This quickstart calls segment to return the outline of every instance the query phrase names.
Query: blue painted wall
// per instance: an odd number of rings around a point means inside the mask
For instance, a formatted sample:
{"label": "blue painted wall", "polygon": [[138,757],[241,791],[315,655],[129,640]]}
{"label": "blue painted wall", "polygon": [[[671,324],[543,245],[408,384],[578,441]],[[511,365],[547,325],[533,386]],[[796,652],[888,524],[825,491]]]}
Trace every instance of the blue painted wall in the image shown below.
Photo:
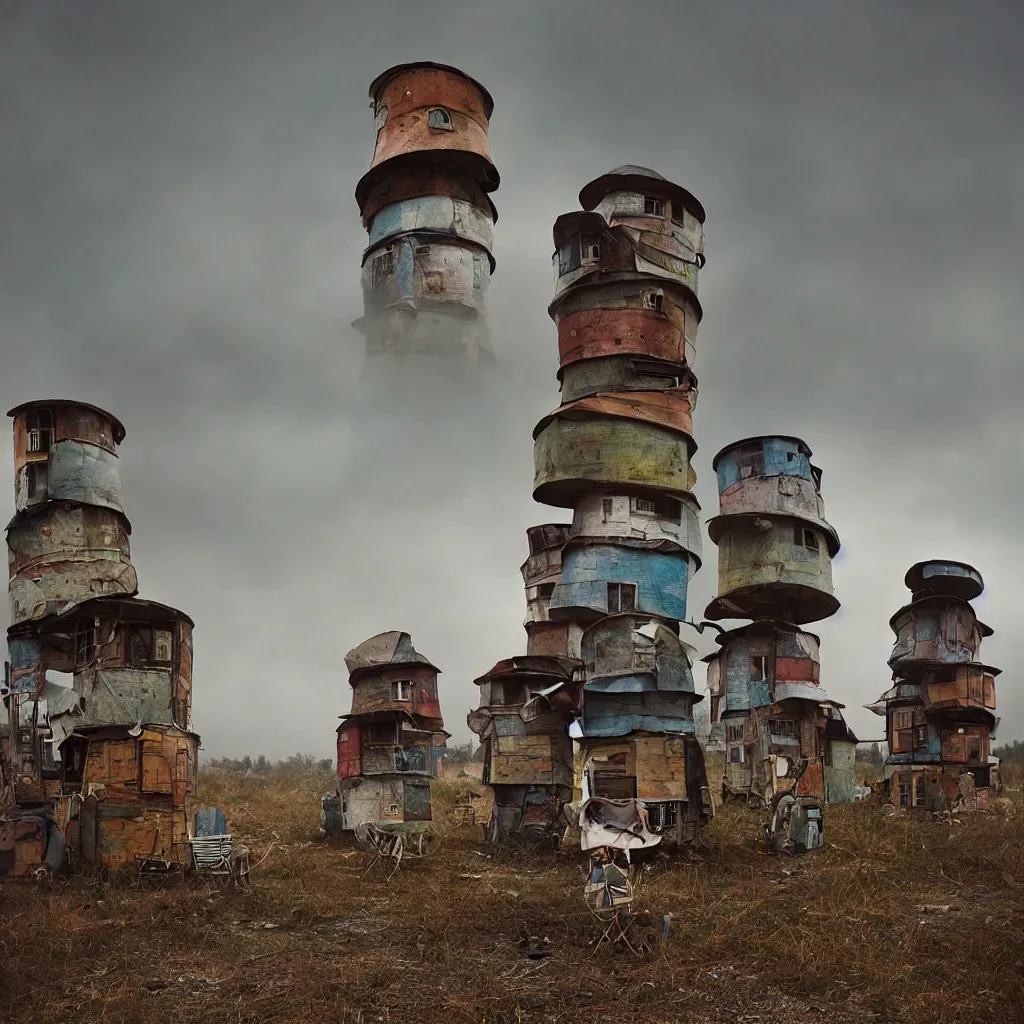
{"label": "blue painted wall", "polygon": [[646,693],[618,694],[604,694],[592,691],[588,685],[584,702],[581,724],[583,735],[587,737],[625,736],[633,732],[678,733],[693,734],[695,730],[689,699],[678,694]]}
{"label": "blue painted wall", "polygon": [[[755,475],[771,476],[782,475],[799,477],[808,480],[813,480],[809,458],[799,450],[799,446],[793,441],[785,438],[763,438],[762,451],[764,464],[763,473]],[[718,485],[720,493],[740,480],[740,464],[749,462],[749,454],[745,459],[743,448],[722,457],[718,464],[717,471]]]}
{"label": "blue painted wall", "polygon": [[563,553],[562,582],[554,588],[548,612],[563,608],[586,608],[603,613],[609,612],[607,584],[611,582],[631,583],[636,585],[637,612],[679,620],[686,619],[686,602],[689,567],[685,554],[680,552],[671,553],[603,544],[574,547]]}

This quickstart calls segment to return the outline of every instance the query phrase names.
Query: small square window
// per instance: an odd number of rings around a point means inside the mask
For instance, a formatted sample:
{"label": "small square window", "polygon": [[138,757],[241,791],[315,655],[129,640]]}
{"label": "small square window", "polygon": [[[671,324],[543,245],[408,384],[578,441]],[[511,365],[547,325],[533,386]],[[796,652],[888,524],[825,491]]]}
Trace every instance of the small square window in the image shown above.
{"label": "small square window", "polygon": [[636,588],[635,584],[617,583],[607,583],[607,600],[609,613],[629,612],[636,610]]}
{"label": "small square window", "polygon": [[644,308],[659,311],[663,311],[663,296],[662,292],[646,291],[642,293],[642,303]]}
{"label": "small square window", "polygon": [[430,128],[440,130],[453,131],[454,129],[450,112],[446,108],[440,107],[430,109],[428,116],[428,124]]}
{"label": "small square window", "polygon": [[653,499],[637,498],[635,501],[635,511],[639,513],[656,514],[657,510],[657,504]]}
{"label": "small square window", "polygon": [[373,257],[372,270],[372,285],[377,286],[389,278],[394,273],[395,259],[393,249],[388,248]]}
{"label": "small square window", "polygon": [[759,655],[749,657],[750,673],[750,681],[754,682],[765,681],[769,679],[769,660],[767,656]]}
{"label": "small square window", "polygon": [[26,414],[27,448],[28,452],[42,452],[49,451],[53,438],[53,415],[52,410],[45,408],[30,409]]}
{"label": "small square window", "polygon": [[392,699],[396,701],[408,701],[412,700],[413,683],[408,680],[392,681]]}
{"label": "small square window", "polygon": [[581,258],[582,262],[595,262],[600,260],[600,246],[593,236],[582,235],[580,240]]}
{"label": "small square window", "polygon": [[770,731],[778,735],[790,737],[794,737],[797,735],[796,730],[796,723],[792,720],[773,720]]}
{"label": "small square window", "polygon": [[645,197],[644,202],[644,211],[645,215],[659,217],[664,216],[664,201],[660,199],[649,197]]}
{"label": "small square window", "polygon": [[730,749],[730,754],[729,759],[731,763],[743,763],[743,746],[732,746]]}
{"label": "small square window", "polygon": [[819,544],[817,535],[813,530],[797,526],[794,532],[794,540],[796,545],[815,552],[819,550]]}
{"label": "small square window", "polygon": [[417,246],[415,249],[415,254],[417,257],[421,257],[429,255],[431,251],[431,247],[428,244],[423,246]]}

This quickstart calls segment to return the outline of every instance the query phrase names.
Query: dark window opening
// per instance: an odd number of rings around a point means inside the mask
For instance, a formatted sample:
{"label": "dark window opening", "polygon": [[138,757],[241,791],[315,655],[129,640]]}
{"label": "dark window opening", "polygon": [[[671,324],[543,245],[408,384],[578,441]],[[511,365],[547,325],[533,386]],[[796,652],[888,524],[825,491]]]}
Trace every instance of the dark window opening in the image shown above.
{"label": "dark window opening", "polygon": [[734,746],[730,748],[730,763],[743,763],[743,746]]}
{"label": "dark window opening", "polygon": [[41,499],[46,496],[48,477],[47,466],[46,462],[28,463],[27,470],[28,498],[30,502]]}
{"label": "dark window opening", "polygon": [[430,110],[428,114],[428,124],[430,128],[441,130],[454,131],[451,114],[448,110],[442,107],[437,107]]}
{"label": "dark window opening", "polygon": [[421,257],[429,255],[431,251],[431,246],[427,245],[422,246],[417,246],[415,249],[415,254],[417,257]]}
{"label": "dark window opening", "polygon": [[75,664],[77,668],[86,667],[96,659],[98,651],[99,628],[94,624],[79,624],[75,636]]}
{"label": "dark window opening", "polygon": [[42,777],[52,779],[60,777],[61,771],[60,755],[52,738],[42,739],[40,757],[40,766]]}
{"label": "dark window opening", "polygon": [[728,724],[726,727],[726,737],[728,742],[742,742],[745,730],[745,726],[742,722],[738,724]]}
{"label": "dark window opening", "polygon": [[88,741],[81,737],[71,736],[62,747],[62,772],[64,781],[70,783],[79,783],[83,782],[88,746]]}
{"label": "dark window opening", "polygon": [[664,803],[654,803],[646,804],[649,822],[656,829],[664,829],[674,826],[677,821],[677,805],[671,801]]}
{"label": "dark window opening", "polygon": [[819,546],[818,537],[813,530],[797,526],[795,529],[794,539],[797,546],[802,546],[807,549],[813,551],[819,551]]}
{"label": "dark window opening", "polygon": [[664,201],[653,197],[644,197],[644,215],[660,217],[664,216]]}
{"label": "dark window opening", "polygon": [[543,584],[538,587],[538,595],[540,598],[549,600],[552,597],[555,586],[554,582],[553,583]]}
{"label": "dark window opening", "polygon": [[674,223],[681,227],[685,226],[686,221],[685,216],[685,207],[680,203],[673,201],[671,204],[671,218]]}
{"label": "dark window opening", "polygon": [[593,795],[606,799],[635,799],[637,794],[636,777],[620,775],[612,772],[594,771],[592,775],[594,790]]}
{"label": "dark window opening", "polygon": [[613,499],[609,498],[604,498],[602,501],[602,522],[608,522],[613,514]]}
{"label": "dark window opening", "polygon": [[53,444],[53,411],[44,407],[27,411],[26,416],[27,446],[28,452],[47,452]]}
{"label": "dark window opening", "polygon": [[938,669],[933,672],[932,682],[937,683],[952,683],[956,681],[956,671],[954,667],[947,667]]}
{"label": "dark window opening", "polygon": [[134,667],[142,667],[150,663],[152,655],[153,643],[153,630],[147,627],[131,626],[128,633],[128,663]]}
{"label": "dark window opening", "polygon": [[631,509],[634,513],[653,515],[677,523],[681,521],[681,510],[682,506],[680,502],[669,498],[657,497],[653,498],[632,498]]}
{"label": "dark window opening", "polygon": [[662,292],[646,291],[642,293],[642,303],[644,308],[657,311],[662,311],[664,298]]}
{"label": "dark window opening", "polygon": [[581,258],[583,262],[592,262],[599,261],[600,257],[600,246],[593,236],[586,235],[582,235],[580,240]]}
{"label": "dark window opening", "polygon": [[771,732],[775,734],[794,738],[797,736],[796,723],[794,720],[773,720],[771,724]]}
{"label": "dark window opening", "polygon": [[389,248],[377,254],[373,257],[372,268],[372,285],[376,286],[383,282],[393,274],[395,262],[393,250]]}
{"label": "dark window opening", "polygon": [[628,612],[636,610],[636,588],[635,584],[617,583],[607,583],[607,600],[609,613]]}
{"label": "dark window opening", "polygon": [[966,748],[967,752],[966,761],[981,761],[982,751],[982,742],[980,736],[968,736]]}
{"label": "dark window opening", "polygon": [[409,680],[392,681],[391,687],[392,691],[392,699],[399,702],[412,701],[413,683]]}
{"label": "dark window opening", "polygon": [[768,656],[758,655],[749,657],[750,673],[750,681],[753,682],[765,681],[769,679],[770,673],[769,660]]}
{"label": "dark window opening", "polygon": [[913,807],[924,807],[926,803],[926,791],[925,780],[923,776],[917,776],[914,781],[914,786]]}
{"label": "dark window opening", "polygon": [[367,724],[363,729],[364,743],[368,746],[388,746],[395,745],[398,739],[397,728],[397,723],[391,722],[382,722]]}
{"label": "dark window opening", "polygon": [[909,781],[901,778],[899,785],[899,804],[902,808],[911,806],[911,786]]}

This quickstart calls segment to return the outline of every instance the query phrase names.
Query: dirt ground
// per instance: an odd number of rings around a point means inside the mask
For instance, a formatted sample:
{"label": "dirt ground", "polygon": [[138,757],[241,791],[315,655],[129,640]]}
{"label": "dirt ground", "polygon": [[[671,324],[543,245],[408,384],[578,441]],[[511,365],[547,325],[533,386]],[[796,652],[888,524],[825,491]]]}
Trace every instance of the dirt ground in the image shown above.
{"label": "dirt ground", "polygon": [[[763,815],[732,806],[722,807],[707,833],[708,849],[698,856],[659,858],[642,877],[637,905],[672,918],[672,935],[657,953],[639,959],[620,947],[593,949],[599,931],[581,898],[586,864],[578,849],[532,857],[496,856],[482,843],[479,826],[452,824],[450,811],[460,784],[436,783],[434,813],[445,839],[433,858],[404,866],[390,883],[374,868],[367,874],[368,855],[318,833],[318,797],[330,787],[330,773],[243,778],[207,771],[201,779],[201,800],[225,806],[231,831],[250,847],[255,868],[248,891],[200,879],[158,886],[131,877],[114,883],[86,873],[55,881],[0,881],[0,1020],[7,1022],[347,1022],[515,1024],[522,1022],[900,1022],[1024,1022],[1024,802],[1015,794],[1016,815],[980,814],[945,823],[863,805],[827,809],[825,849],[803,858],[766,857],[756,843]],[[540,944],[549,955],[533,959],[525,953]]]}

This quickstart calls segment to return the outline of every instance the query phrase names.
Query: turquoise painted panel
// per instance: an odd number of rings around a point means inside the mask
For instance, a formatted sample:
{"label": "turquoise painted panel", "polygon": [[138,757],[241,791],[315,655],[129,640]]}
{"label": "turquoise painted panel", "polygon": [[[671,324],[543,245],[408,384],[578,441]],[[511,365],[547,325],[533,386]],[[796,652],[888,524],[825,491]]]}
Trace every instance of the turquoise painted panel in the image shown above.
{"label": "turquoise painted panel", "polygon": [[613,736],[625,736],[635,732],[676,733],[694,734],[695,729],[690,695],[653,693],[601,694],[585,692],[581,723],[584,737]]}
{"label": "turquoise painted panel", "polygon": [[635,610],[641,613],[679,620],[685,620],[689,564],[684,553],[655,551],[611,545],[596,544],[573,547],[563,553],[561,583],[555,587],[549,606],[549,615],[559,609],[584,608],[603,613],[634,610],[620,606],[616,608],[609,606],[609,584],[623,583],[635,585]]}

